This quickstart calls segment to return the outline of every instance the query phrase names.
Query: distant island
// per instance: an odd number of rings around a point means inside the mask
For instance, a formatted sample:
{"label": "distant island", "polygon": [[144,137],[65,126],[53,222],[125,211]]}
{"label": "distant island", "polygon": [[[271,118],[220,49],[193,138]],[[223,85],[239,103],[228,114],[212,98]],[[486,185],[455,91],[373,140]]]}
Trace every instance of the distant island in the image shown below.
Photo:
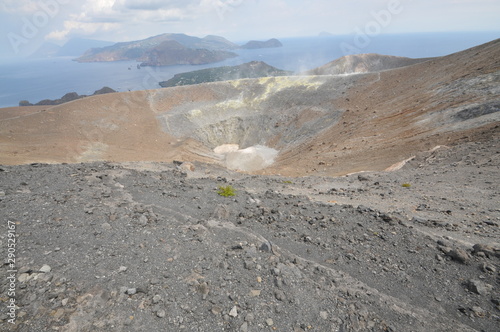
{"label": "distant island", "polygon": [[[54,105],[58,105],[89,96],[87,95],[80,95],[75,92],[69,92],[59,99],[54,100],[46,99],[39,102],[35,104],[31,104],[29,101],[25,100],[19,102],[19,106],[37,106]],[[93,96],[105,94],[117,92],[113,89],[108,87],[104,87],[94,92],[91,96]]]}
{"label": "distant island", "polygon": [[199,70],[175,75],[172,79],[158,83],[163,87],[170,87],[197,84],[211,82],[240,79],[245,78],[254,78],[276,76],[288,76],[293,74],[293,72],[278,69],[269,65],[264,62],[254,61],[236,66],[228,66]]}
{"label": "distant island", "polygon": [[140,62],[140,66],[159,66],[182,65],[198,65],[214,63],[238,56],[237,54],[230,51],[238,49],[249,49],[272,48],[282,47],[283,45],[279,40],[274,38],[266,41],[257,41],[253,40],[241,46],[231,42],[223,37],[211,35],[201,38],[190,36],[183,34],[167,33],[141,40],[118,43],[102,47],[92,48],[88,50],[81,56],[74,60],[81,63],[94,62],[135,61]]}
{"label": "distant island", "polygon": [[251,41],[240,47],[243,49],[251,49],[270,48],[274,48],[283,47],[283,44],[277,39],[274,38],[267,41]]}
{"label": "distant island", "polygon": [[82,56],[74,60],[81,62],[101,62],[124,61],[134,60],[141,62],[140,66],[194,65],[207,64],[222,61],[229,58],[236,57],[235,53],[229,51],[240,47],[220,36],[207,36],[203,38],[194,37],[183,34],[163,34],[157,36],[137,41],[118,43],[106,47],[90,49]]}

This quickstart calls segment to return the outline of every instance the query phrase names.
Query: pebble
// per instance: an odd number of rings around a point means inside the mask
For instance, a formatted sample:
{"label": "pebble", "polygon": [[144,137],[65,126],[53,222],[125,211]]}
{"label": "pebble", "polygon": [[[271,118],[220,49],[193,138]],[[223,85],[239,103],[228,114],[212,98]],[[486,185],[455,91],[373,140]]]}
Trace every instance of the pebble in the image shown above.
{"label": "pebble", "polygon": [[281,290],[277,290],[275,293],[275,298],[280,301],[285,301],[286,297],[284,292]]}
{"label": "pebble", "polygon": [[135,288],[129,288],[126,290],[126,294],[129,295],[133,295],[137,293],[137,289]]}
{"label": "pebble", "polygon": [[139,225],[144,226],[146,226],[148,223],[148,219],[145,215],[141,215],[139,218]]}
{"label": "pebble", "polygon": [[52,280],[53,276],[52,274],[48,273],[41,273],[39,274],[33,274],[34,278],[32,279],[38,280],[40,282],[50,282]]}
{"label": "pebble", "polygon": [[358,180],[361,181],[371,181],[371,177],[370,177],[367,175],[360,174],[359,176],[358,174]]}
{"label": "pebble", "polygon": [[120,266],[119,268],[119,272],[121,273],[127,271],[128,268],[124,266]]}
{"label": "pebble", "polygon": [[61,308],[59,309],[57,309],[57,310],[53,316],[56,321],[58,321],[64,316],[65,310]]}
{"label": "pebble", "polygon": [[202,294],[202,298],[205,300],[207,297],[210,291],[208,284],[205,282],[204,282],[197,286],[198,292]]}
{"label": "pebble", "polygon": [[22,267],[21,267],[18,272],[20,274],[27,273],[27,274],[32,272],[32,269],[26,266]]}
{"label": "pebble", "polygon": [[320,316],[323,320],[327,320],[328,318],[328,313],[325,311],[320,311]]}
{"label": "pebble", "polygon": [[496,255],[498,257],[500,257],[500,250],[491,246],[480,244],[475,244],[473,247],[473,254],[477,254],[481,252],[485,253],[488,257],[492,257]]}
{"label": "pebble", "polygon": [[108,223],[103,223],[102,226],[103,229],[107,230],[111,230],[112,228],[112,226]]}
{"label": "pebble", "polygon": [[51,272],[51,267],[48,265],[44,265],[40,268],[39,272],[43,273],[47,273]]}
{"label": "pebble", "polygon": [[265,242],[263,243],[262,243],[259,249],[260,251],[267,252],[271,252],[272,248],[271,244],[269,242]]}
{"label": "pebble", "polygon": [[157,295],[154,296],[152,300],[153,304],[158,304],[162,299],[162,297],[161,296],[157,294]]}
{"label": "pebble", "polygon": [[218,315],[222,312],[222,308],[219,306],[213,306],[211,309],[212,314],[217,315]]}
{"label": "pebble", "polygon": [[485,317],[487,314],[487,312],[483,309],[482,308],[477,306],[473,306],[471,309],[475,316],[480,317]]}
{"label": "pebble", "polygon": [[248,270],[254,270],[256,268],[256,264],[255,262],[251,260],[248,260],[244,262],[244,267]]}
{"label": "pebble", "polygon": [[467,264],[468,263],[470,258],[468,254],[468,253],[463,250],[459,249],[453,249],[446,253],[446,255],[450,257],[454,260],[458,262],[463,264]]}
{"label": "pebble", "polygon": [[238,315],[237,307],[235,306],[230,310],[229,315],[229,316],[233,317],[237,317]]}
{"label": "pebble", "polygon": [[196,168],[195,167],[193,163],[189,162],[184,162],[178,166],[181,170],[194,172]]}
{"label": "pebble", "polygon": [[266,319],[266,323],[269,327],[270,326],[274,325],[274,323],[272,319],[271,318],[267,318],[269,319]]}
{"label": "pebble", "polygon": [[482,271],[487,273],[491,272],[492,273],[496,273],[496,271],[497,271],[495,266],[489,264],[483,263],[481,267],[481,269]]}
{"label": "pebble", "polygon": [[156,313],[156,316],[159,318],[164,318],[166,315],[166,311],[162,309],[160,311],[159,309]]}
{"label": "pebble", "polygon": [[469,290],[477,294],[485,296],[489,294],[493,288],[494,287],[490,285],[479,280],[472,279],[468,281],[467,286]]}
{"label": "pebble", "polygon": [[31,278],[31,276],[27,273],[23,273],[19,275],[18,280],[18,281],[22,283],[25,282],[29,281]]}

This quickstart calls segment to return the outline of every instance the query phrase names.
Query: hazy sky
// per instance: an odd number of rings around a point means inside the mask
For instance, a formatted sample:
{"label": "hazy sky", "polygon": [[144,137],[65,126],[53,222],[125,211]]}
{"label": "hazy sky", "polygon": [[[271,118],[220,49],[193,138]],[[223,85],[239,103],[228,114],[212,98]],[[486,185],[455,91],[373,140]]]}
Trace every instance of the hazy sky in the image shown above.
{"label": "hazy sky", "polygon": [[500,0],[299,0],[73,0],[1,0],[0,7],[0,54],[28,54],[46,41],[62,44],[70,38],[80,37],[110,41],[131,41],[167,32],[184,33],[200,37],[210,34],[223,36],[235,42],[276,37],[313,36],[325,31],[334,34],[351,34],[363,31],[379,33],[431,32],[454,31],[500,31]]}

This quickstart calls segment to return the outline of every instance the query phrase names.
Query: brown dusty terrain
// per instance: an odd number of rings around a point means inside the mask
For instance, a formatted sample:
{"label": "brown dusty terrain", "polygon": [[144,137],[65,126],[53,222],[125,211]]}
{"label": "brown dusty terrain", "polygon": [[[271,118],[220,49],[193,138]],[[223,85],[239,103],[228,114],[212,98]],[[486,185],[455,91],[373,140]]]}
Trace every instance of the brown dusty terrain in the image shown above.
{"label": "brown dusty terrain", "polygon": [[113,161],[170,161],[174,159],[219,162],[221,157],[212,154],[212,149],[221,144],[238,144],[242,148],[260,144],[279,150],[276,164],[260,173],[291,175],[313,174],[336,175],[365,170],[381,170],[437,145],[449,145],[461,141],[485,139],[498,132],[500,93],[500,40],[452,55],[406,67],[382,72],[345,76],[309,76],[253,79],[156,90],[122,93],[92,97],[53,107],[0,110],[0,164],[15,164],[42,162],[56,163],[104,160]]}

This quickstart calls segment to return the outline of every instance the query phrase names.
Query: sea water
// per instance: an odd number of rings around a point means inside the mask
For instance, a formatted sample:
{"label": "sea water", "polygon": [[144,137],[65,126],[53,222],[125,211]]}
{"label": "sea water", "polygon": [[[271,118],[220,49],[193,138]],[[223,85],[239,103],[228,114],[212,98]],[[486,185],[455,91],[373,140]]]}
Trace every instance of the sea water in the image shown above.
{"label": "sea water", "polygon": [[284,46],[280,48],[241,50],[234,51],[240,56],[216,63],[204,65],[184,65],[157,67],[137,67],[138,63],[134,61],[88,63],[79,63],[70,57],[36,59],[2,60],[0,64],[0,107],[17,106],[20,100],[27,100],[32,103],[45,99],[57,99],[69,92],[76,92],[81,95],[88,95],[105,86],[121,91],[130,91],[161,88],[158,83],[169,79],[178,73],[220,66],[231,66],[253,61],[263,61],[277,68],[292,71],[297,73],[318,67],[345,55],[345,45],[352,46],[359,53],[373,53],[420,58],[442,56],[463,50],[499,38],[499,33],[460,33],[381,35],[356,44],[355,36],[341,36],[280,39]]}

